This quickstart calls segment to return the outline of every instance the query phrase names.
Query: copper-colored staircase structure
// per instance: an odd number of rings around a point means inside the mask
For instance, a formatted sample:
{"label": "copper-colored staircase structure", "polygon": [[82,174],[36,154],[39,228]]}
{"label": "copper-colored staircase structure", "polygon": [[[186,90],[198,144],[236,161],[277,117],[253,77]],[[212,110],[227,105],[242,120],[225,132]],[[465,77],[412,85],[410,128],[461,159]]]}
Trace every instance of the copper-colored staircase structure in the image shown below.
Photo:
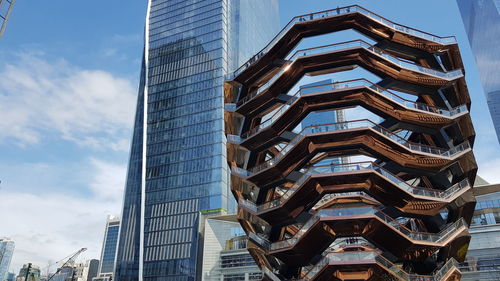
{"label": "copper-colored staircase structure", "polygon": [[[225,127],[227,139],[227,157],[231,172],[231,189],[238,202],[238,219],[249,236],[249,250],[264,274],[264,280],[460,280],[461,275],[455,263],[464,259],[470,238],[468,228],[475,205],[472,188],[477,168],[472,150],[475,134],[469,113],[470,99],[465,81],[461,56],[454,37],[440,37],[397,24],[359,6],[355,5],[296,17],[262,50],[232,74],[225,76]],[[303,38],[340,31],[352,28],[377,43],[373,44],[358,40],[293,51]],[[319,76],[351,70],[359,66],[381,78],[377,83],[358,76],[351,80],[311,86],[292,92],[304,75]],[[381,120],[350,120],[343,122],[325,121],[301,128],[302,123],[311,113],[340,110],[360,106]],[[365,161],[346,161],[354,157],[370,158]],[[400,93],[414,97],[404,99]]]}

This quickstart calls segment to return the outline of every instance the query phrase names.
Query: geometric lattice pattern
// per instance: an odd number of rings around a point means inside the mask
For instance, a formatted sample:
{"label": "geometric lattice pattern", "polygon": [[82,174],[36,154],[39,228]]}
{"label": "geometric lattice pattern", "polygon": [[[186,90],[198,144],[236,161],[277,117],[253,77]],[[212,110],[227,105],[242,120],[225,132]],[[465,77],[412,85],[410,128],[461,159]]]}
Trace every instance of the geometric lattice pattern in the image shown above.
{"label": "geometric lattice pattern", "polygon": [[[475,205],[472,188],[477,168],[472,150],[475,134],[469,114],[470,102],[459,49],[455,37],[440,37],[395,23],[359,6],[351,6],[295,17],[263,50],[225,79],[225,123],[232,192],[238,201],[238,219],[250,238],[249,251],[264,272],[264,280],[459,280],[461,275],[455,263],[464,259],[470,239],[468,228]],[[349,29],[355,30],[375,43],[358,40],[343,42],[325,42],[325,46],[296,50],[301,39]],[[346,109],[360,106],[379,118],[354,120],[334,123],[326,119],[317,120],[313,125],[300,126],[312,114]],[[357,77],[307,88],[299,87],[303,76],[318,77],[346,72],[359,67],[375,75],[379,80]]]}

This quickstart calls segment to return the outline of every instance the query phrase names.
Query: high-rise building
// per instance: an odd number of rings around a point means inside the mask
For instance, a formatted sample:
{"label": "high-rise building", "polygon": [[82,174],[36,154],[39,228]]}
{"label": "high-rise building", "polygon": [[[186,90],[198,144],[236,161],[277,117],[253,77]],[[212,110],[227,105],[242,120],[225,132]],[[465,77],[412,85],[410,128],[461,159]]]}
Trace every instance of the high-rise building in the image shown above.
{"label": "high-rise building", "polygon": [[239,224],[235,215],[224,215],[222,216],[214,216],[207,219],[204,232],[205,234],[204,239],[203,258],[202,281],[250,281],[262,279],[262,274],[247,249],[248,238]]}
{"label": "high-rise building", "polygon": [[5,279],[9,276],[7,276],[14,251],[15,247],[15,243],[11,240],[6,238],[0,238],[0,281],[6,280]]}
{"label": "high-rise building", "polygon": [[148,4],[145,33],[145,45],[129,166],[125,191],[115,273],[115,279],[119,281],[155,280],[170,281],[182,281],[201,280],[202,243],[200,235],[203,223],[200,217],[201,211],[234,209],[234,200],[229,196],[228,175],[225,151],[223,85],[224,75],[248,58],[270,40],[279,25],[278,0],[149,0]]}
{"label": "high-rise building", "polygon": [[460,268],[463,274],[462,281],[487,281],[500,280],[500,184],[486,184],[478,185],[476,183],[473,190],[476,196],[477,202],[470,229],[471,235],[471,240],[465,262],[460,264]]}
{"label": "high-rise building", "polygon": [[94,278],[94,281],[99,281],[110,280],[112,279],[115,266],[116,255],[117,249],[118,239],[120,224],[120,218],[112,216],[108,216],[106,223],[104,237],[101,254],[101,258],[97,274],[96,273],[97,277]]}
{"label": "high-rise building", "polygon": [[500,69],[497,62],[500,62],[500,48],[497,47],[500,45],[500,5],[498,0],[457,0],[462,18],[472,51],[473,51],[483,87],[486,95],[486,99],[498,139],[500,143]]}
{"label": "high-rise building", "polygon": [[12,10],[15,0],[0,0],[0,37],[4,34],[8,20],[11,14]]}
{"label": "high-rise building", "polygon": [[[354,5],[296,17],[248,64],[243,65],[233,74],[228,76],[225,84],[227,157],[231,170],[231,189],[238,202],[238,220],[249,237],[248,250],[264,273],[264,280],[426,280],[453,281],[461,279],[458,263],[464,261],[471,236],[468,229],[476,202],[472,188],[476,177],[477,167],[472,149],[475,133],[469,113],[470,101],[458,45],[454,37],[441,37],[398,24],[359,6]],[[322,35],[352,29],[356,31],[363,40],[332,42],[313,48],[301,48],[301,40],[316,36],[316,42],[332,37]],[[336,82],[334,88],[327,85],[312,88],[298,96],[293,92],[302,81],[314,79],[321,82],[328,76],[335,82],[339,76],[350,80]],[[372,119],[336,121],[333,112],[351,107],[365,112]],[[346,156],[357,161],[339,162],[334,160]],[[308,125],[297,130],[304,120],[310,120]]]}
{"label": "high-rise building", "polygon": [[26,264],[24,264],[22,268],[21,267],[18,277],[17,275],[16,281],[40,281],[40,268],[37,266],[30,263]]}

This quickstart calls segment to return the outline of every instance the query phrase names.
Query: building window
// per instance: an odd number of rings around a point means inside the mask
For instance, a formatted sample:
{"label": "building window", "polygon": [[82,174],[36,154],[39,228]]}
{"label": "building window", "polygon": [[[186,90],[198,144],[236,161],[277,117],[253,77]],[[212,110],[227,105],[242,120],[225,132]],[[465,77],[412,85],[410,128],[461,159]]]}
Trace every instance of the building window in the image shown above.
{"label": "building window", "polygon": [[247,266],[252,266],[256,265],[252,257],[248,254],[245,254],[241,255],[221,256],[221,267],[224,268],[238,267]]}
{"label": "building window", "polygon": [[245,281],[245,275],[244,273],[242,274],[226,274],[223,276],[223,280],[226,281]]}
{"label": "building window", "polygon": [[260,280],[264,277],[263,276],[261,272],[253,272],[255,273],[250,273],[249,276],[249,280],[251,281],[256,280]]}

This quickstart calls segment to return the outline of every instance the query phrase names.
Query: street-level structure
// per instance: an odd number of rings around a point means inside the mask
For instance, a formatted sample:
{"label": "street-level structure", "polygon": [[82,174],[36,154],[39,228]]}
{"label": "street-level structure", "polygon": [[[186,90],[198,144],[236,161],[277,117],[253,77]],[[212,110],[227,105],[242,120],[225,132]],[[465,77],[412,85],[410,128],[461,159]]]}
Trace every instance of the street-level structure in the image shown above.
{"label": "street-level structure", "polygon": [[486,183],[477,185],[477,180],[474,189],[474,194],[476,195],[477,203],[470,228],[471,240],[466,260],[459,265],[463,275],[462,281],[489,281],[500,280],[500,184],[490,184]]}
{"label": "street-level structure", "polygon": [[262,279],[262,273],[250,254],[247,249],[248,238],[238,222],[235,214],[231,215],[211,216],[206,220],[204,234],[203,265],[203,270],[202,281],[253,281]]}

